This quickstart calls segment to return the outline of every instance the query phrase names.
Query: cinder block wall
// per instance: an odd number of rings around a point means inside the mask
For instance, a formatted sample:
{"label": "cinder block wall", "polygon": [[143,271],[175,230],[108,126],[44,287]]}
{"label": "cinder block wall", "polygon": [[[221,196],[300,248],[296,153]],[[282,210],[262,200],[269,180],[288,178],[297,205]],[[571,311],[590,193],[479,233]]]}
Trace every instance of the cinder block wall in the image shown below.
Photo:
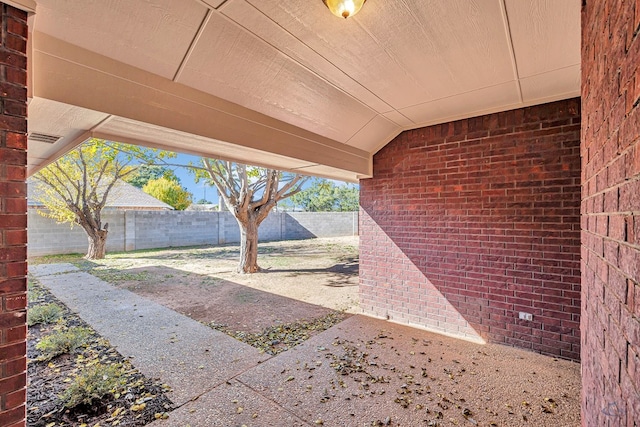
{"label": "cinder block wall", "polygon": [[[128,243],[129,249],[147,249],[154,248],[205,245],[218,244],[218,213],[204,212],[178,211],[127,211],[119,214],[125,214],[130,222],[133,221],[134,234],[132,239],[131,228],[114,229],[114,234],[110,233],[109,239],[119,236],[125,236]],[[119,251],[125,250],[122,244]]]}
{"label": "cinder block wall", "polygon": [[27,60],[26,56],[27,30],[26,13],[5,4],[0,3],[0,194],[0,426],[25,426],[27,377],[26,340],[27,329],[26,322],[26,244],[27,240],[26,193],[25,177],[26,173],[27,126],[26,117],[27,110],[26,73]]}
{"label": "cinder block wall", "polygon": [[318,236],[327,237],[331,237],[355,235],[358,233],[357,216],[357,212],[288,212],[283,214],[283,227],[285,231],[284,239],[303,239]]}
{"label": "cinder block wall", "polygon": [[[104,223],[109,223],[109,235],[107,241],[107,252],[170,247],[210,245],[240,242],[240,234],[237,222],[230,212],[162,211],[127,211],[105,210],[102,215]],[[357,212],[304,213],[272,212],[259,227],[259,240],[266,241],[357,235]],[[53,220],[43,217],[32,209],[28,215],[29,256],[38,256],[68,253],[84,253],[87,249],[87,238],[82,228],[77,226],[70,230],[69,224],[56,224]]]}
{"label": "cinder block wall", "polygon": [[[360,250],[360,306],[369,314],[458,336],[507,344],[572,359],[579,359],[580,281],[580,156],[580,100],[574,99],[494,114],[404,132],[374,156],[374,178],[361,181]],[[518,320],[519,312],[532,313],[533,321]]]}
{"label": "cinder block wall", "polygon": [[582,204],[582,282],[583,286],[582,347],[582,373],[583,383],[582,422],[584,426],[640,426],[640,67],[640,1],[589,0],[583,8],[582,57],[582,172],[583,187]]}

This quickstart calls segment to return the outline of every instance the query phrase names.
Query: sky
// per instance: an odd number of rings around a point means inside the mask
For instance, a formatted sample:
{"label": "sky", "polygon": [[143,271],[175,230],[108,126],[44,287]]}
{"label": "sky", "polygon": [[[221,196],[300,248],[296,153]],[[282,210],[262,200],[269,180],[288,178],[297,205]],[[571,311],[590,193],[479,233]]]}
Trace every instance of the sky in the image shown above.
{"label": "sky", "polygon": [[[183,167],[169,167],[175,171],[176,176],[180,179],[182,186],[186,188],[189,192],[193,194],[193,200],[196,202],[204,198],[212,203],[217,204],[219,199],[217,191],[215,187],[209,186],[206,182],[202,181],[196,184],[193,174],[189,172],[187,168]],[[199,163],[199,158],[200,157],[186,154],[178,154],[176,159],[168,159],[168,162],[178,164]]]}

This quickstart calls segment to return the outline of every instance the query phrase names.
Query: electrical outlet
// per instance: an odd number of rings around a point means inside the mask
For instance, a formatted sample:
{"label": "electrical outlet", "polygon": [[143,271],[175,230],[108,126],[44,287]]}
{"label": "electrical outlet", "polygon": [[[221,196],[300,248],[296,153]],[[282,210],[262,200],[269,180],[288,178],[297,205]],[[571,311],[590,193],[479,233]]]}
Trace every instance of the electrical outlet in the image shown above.
{"label": "electrical outlet", "polygon": [[519,312],[519,319],[525,320],[528,321],[532,321],[533,319],[533,315],[530,313],[523,312]]}

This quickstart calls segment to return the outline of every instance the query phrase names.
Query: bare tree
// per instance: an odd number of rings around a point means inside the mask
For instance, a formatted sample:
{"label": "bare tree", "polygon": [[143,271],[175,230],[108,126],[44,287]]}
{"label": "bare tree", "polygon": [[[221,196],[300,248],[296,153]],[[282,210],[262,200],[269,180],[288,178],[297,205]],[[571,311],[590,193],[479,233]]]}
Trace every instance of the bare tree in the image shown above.
{"label": "bare tree", "polygon": [[206,158],[202,158],[203,170],[206,176],[196,170],[196,176],[210,180],[216,187],[230,212],[234,215],[239,225],[241,237],[241,249],[238,272],[243,273],[253,273],[260,270],[257,260],[258,250],[258,227],[278,202],[299,192],[302,185],[308,177],[298,174],[288,173],[273,169],[259,168],[231,162]]}

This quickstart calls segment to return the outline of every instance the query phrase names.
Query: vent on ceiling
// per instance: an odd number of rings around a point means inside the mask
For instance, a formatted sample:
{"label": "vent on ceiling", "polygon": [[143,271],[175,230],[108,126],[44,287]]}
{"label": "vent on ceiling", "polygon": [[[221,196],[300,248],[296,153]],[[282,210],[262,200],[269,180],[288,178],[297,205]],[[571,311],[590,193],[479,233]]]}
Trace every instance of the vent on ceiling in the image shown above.
{"label": "vent on ceiling", "polygon": [[36,142],[40,142],[49,144],[53,144],[63,138],[60,136],[44,134],[42,133],[33,132],[28,134],[28,140]]}

